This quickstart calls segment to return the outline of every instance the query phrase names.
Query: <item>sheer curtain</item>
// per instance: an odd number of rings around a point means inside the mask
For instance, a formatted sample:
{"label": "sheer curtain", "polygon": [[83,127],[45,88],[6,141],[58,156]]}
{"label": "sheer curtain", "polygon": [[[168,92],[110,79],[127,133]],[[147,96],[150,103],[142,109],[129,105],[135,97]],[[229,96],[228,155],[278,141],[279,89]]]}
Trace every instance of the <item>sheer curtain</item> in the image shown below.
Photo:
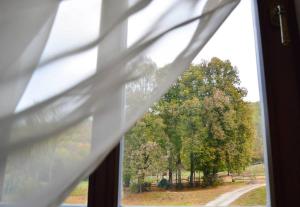
{"label": "sheer curtain", "polygon": [[[101,162],[123,135],[146,110],[166,92],[168,88],[186,68],[238,3],[238,0],[171,0],[167,1],[151,0],[118,1],[114,0],[91,0],[87,1],[73,0],[64,1],[52,0],[2,0],[0,4],[0,93],[1,99],[0,106],[0,206],[8,205],[21,206],[58,206],[79,181],[90,174]],[[75,33],[70,34],[74,25],[78,27]],[[68,34],[64,36],[55,34],[64,31]],[[70,11],[70,16],[63,11],[64,7]],[[86,17],[86,22],[81,22]],[[56,26],[63,22],[62,26]]]}

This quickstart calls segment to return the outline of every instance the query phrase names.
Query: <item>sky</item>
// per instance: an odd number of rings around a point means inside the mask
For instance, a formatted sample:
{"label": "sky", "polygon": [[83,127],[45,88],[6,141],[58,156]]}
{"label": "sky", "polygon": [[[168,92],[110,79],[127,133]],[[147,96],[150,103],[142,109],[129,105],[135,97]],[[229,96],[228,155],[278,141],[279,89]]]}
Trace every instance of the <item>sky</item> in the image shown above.
{"label": "sky", "polygon": [[[209,60],[213,57],[217,57],[224,60],[230,60],[232,64],[238,68],[241,86],[246,88],[248,92],[246,99],[248,101],[259,101],[259,95],[257,69],[256,59],[254,31],[253,25],[251,0],[242,0],[236,8],[217,31],[198,55],[194,60],[193,63],[199,63],[203,60]],[[160,67],[172,61],[176,56],[184,47],[188,43],[189,37],[194,31],[196,24],[195,24],[176,32],[176,34],[168,36],[161,41],[158,47],[148,54]],[[135,16],[129,20],[128,41],[129,45],[141,36],[151,23],[149,22],[154,22],[157,16],[152,14],[163,12],[169,1],[156,1],[156,4],[151,5],[147,10]],[[176,21],[176,17],[172,17]]]}
{"label": "sky", "polygon": [[201,61],[201,59],[209,60],[212,57],[216,56],[222,59],[226,59],[230,60],[233,65],[237,67],[239,72],[239,76],[241,80],[241,85],[248,90],[248,94],[245,100],[254,101],[259,101],[259,90],[258,85],[257,66],[255,44],[255,36],[253,25],[251,4],[252,0],[242,0],[240,4],[237,7],[231,14],[211,39],[195,59],[194,62],[196,63]]}
{"label": "sky", "polygon": [[[232,64],[238,68],[241,86],[246,88],[248,92],[246,99],[248,101],[259,101],[259,96],[254,35],[251,8],[251,0],[242,0],[240,3],[194,60],[193,63],[199,63],[203,60],[209,60],[213,57],[218,57],[224,60],[229,59]],[[42,60],[46,57],[57,52],[77,45],[81,45],[91,40],[96,38],[99,33],[100,17],[100,12],[101,8],[98,0],[73,0],[71,1],[63,1],[60,6],[47,44],[42,56]],[[43,68],[42,72],[38,72],[34,74],[17,108],[21,109],[40,101],[50,96],[55,94],[63,88],[69,87],[77,83],[94,72],[96,68],[97,58],[97,50],[93,49],[81,54],[53,63]],[[187,43],[195,28],[195,24],[192,24],[161,40],[158,47],[148,51],[147,55],[156,62],[158,66],[162,66],[170,62]],[[129,19],[128,26],[128,45],[130,45],[143,34],[146,30],[157,18],[156,14],[162,13],[167,7],[169,1],[162,1],[158,0],[153,3],[145,10]],[[175,19],[181,17],[184,13],[171,17]]]}

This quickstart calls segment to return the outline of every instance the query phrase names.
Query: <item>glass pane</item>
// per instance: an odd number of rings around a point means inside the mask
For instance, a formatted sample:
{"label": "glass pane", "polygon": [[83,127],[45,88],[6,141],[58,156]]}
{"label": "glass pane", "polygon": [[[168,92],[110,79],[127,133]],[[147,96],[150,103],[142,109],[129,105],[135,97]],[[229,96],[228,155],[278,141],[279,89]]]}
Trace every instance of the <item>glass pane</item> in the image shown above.
{"label": "glass pane", "polygon": [[63,206],[74,206],[74,204],[76,204],[75,206],[82,205],[80,206],[85,206],[87,205],[88,191],[88,179],[86,179],[79,183],[78,185],[70,194],[66,199],[64,202]]}
{"label": "glass pane", "polygon": [[[59,158],[65,162],[64,166],[68,167],[68,162],[80,162],[81,159],[89,154],[91,150],[91,137],[93,120],[94,119],[90,118],[85,120],[76,126],[65,132],[61,136],[65,137],[65,140],[61,146],[57,146],[56,150],[61,153]],[[62,206],[66,207],[77,206],[87,206],[88,192],[88,177],[87,179],[82,180],[63,202]]]}
{"label": "glass pane", "polygon": [[[83,3],[80,1],[65,1],[61,2],[45,49],[43,53],[42,58],[56,54],[64,51],[68,48],[74,48],[84,44],[91,39],[95,39],[99,33],[100,11],[101,1],[97,0],[88,0]],[[66,90],[92,74],[96,71],[97,59],[97,47],[83,53],[78,54],[72,58],[68,58],[46,66],[41,71],[34,74],[26,90],[24,95],[19,104],[17,110],[21,110],[43,100],[55,95],[60,92]],[[64,168],[69,169],[79,164],[89,155],[91,148],[91,144],[92,126],[93,122],[92,118],[88,118],[75,126],[63,132],[46,147],[44,156],[49,159],[47,155],[47,150],[52,152],[55,151],[55,157],[51,164],[49,168],[41,166],[43,179],[47,179],[46,182],[51,182],[51,176],[55,176],[55,169]],[[63,206],[87,206],[88,183],[88,179],[85,179],[71,192],[62,205]]]}
{"label": "glass pane", "polygon": [[[122,178],[122,196],[121,204],[125,206],[189,206],[194,205],[217,206],[264,206],[267,202],[264,156],[263,134],[260,97],[259,93],[254,33],[251,6],[251,1],[242,1],[196,58],[187,70],[161,99],[152,106],[144,116],[127,133],[124,139]],[[175,48],[185,44],[185,34],[179,33],[164,40],[166,44],[165,51],[152,51],[145,57],[133,63],[149,70],[162,70],[170,61]],[[130,101],[136,101],[159,80],[152,77],[126,86],[127,103],[130,107]],[[129,44],[135,39],[138,34],[140,18],[133,18],[129,20],[128,32]],[[154,17],[155,12],[145,11],[150,22]],[[164,7],[163,3],[157,3],[157,7]]]}

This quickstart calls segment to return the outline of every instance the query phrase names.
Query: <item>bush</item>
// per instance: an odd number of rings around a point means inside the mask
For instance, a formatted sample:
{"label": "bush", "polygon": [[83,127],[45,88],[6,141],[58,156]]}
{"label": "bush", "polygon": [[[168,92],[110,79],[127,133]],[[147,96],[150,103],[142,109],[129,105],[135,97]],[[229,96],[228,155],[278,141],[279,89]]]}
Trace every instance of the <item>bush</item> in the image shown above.
{"label": "bush", "polygon": [[169,189],[171,185],[170,184],[168,180],[164,178],[160,180],[157,185],[159,188],[165,189]]}
{"label": "bush", "polygon": [[181,190],[184,188],[183,184],[181,183],[177,183],[176,185],[176,189]]}
{"label": "bush", "polygon": [[223,180],[222,182],[222,179],[219,179],[217,175],[208,175],[203,177],[203,181],[202,185],[205,187],[212,186],[216,186],[222,184]]}
{"label": "bush", "polygon": [[130,184],[130,188],[129,188],[131,193],[139,193],[140,191],[140,185],[136,183],[132,183]]}
{"label": "bush", "polygon": [[130,186],[130,192],[135,193],[147,192],[151,190],[151,183],[147,182],[145,182],[141,184],[135,183],[131,183]]}
{"label": "bush", "polygon": [[123,183],[124,187],[129,187],[130,186],[131,176],[132,175],[126,174],[124,172],[123,179]]}
{"label": "bush", "polygon": [[151,191],[151,183],[149,182],[144,182],[142,186],[142,191],[145,192]]}

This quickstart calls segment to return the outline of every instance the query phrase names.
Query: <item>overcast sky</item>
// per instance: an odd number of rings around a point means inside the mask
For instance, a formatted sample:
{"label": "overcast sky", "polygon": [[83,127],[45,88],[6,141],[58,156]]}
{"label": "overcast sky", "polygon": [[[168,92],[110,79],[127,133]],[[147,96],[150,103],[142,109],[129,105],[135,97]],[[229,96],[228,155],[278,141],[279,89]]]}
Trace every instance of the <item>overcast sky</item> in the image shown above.
{"label": "overcast sky", "polygon": [[222,59],[226,59],[230,60],[232,64],[238,68],[242,86],[248,89],[248,94],[246,99],[252,101],[259,101],[259,96],[258,81],[256,59],[254,32],[253,25],[251,4],[252,0],[242,0],[241,2],[224,23],[221,27],[211,39],[205,47],[200,53],[194,61],[199,63],[202,58],[207,60],[214,56],[218,57]]}
{"label": "overcast sky", "polygon": [[[208,60],[213,57],[217,57],[230,60],[232,64],[238,68],[242,86],[248,90],[248,94],[245,100],[254,101],[258,101],[259,99],[255,51],[255,47],[251,8],[251,0],[242,0],[241,2],[217,32],[194,60],[194,63],[199,63],[203,60]],[[58,51],[62,51],[67,48],[77,45],[81,45],[97,36],[99,31],[100,12],[100,5],[98,0],[73,0],[62,2],[59,9],[51,34],[42,58]],[[19,109],[40,101],[47,97],[56,93],[67,86],[71,86],[95,71],[97,56],[97,50],[93,49],[83,54],[57,62],[46,67],[42,73],[35,73],[18,107]],[[188,40],[188,36],[192,34],[194,28],[192,24],[190,28],[177,32],[175,36],[169,37],[162,41],[159,49],[148,54],[159,66],[169,63],[176,55],[178,51],[184,47]],[[155,3],[146,10],[130,19],[128,25],[128,45],[132,44],[145,30],[150,23],[154,21],[157,13],[164,10],[168,1],[154,1]]]}

